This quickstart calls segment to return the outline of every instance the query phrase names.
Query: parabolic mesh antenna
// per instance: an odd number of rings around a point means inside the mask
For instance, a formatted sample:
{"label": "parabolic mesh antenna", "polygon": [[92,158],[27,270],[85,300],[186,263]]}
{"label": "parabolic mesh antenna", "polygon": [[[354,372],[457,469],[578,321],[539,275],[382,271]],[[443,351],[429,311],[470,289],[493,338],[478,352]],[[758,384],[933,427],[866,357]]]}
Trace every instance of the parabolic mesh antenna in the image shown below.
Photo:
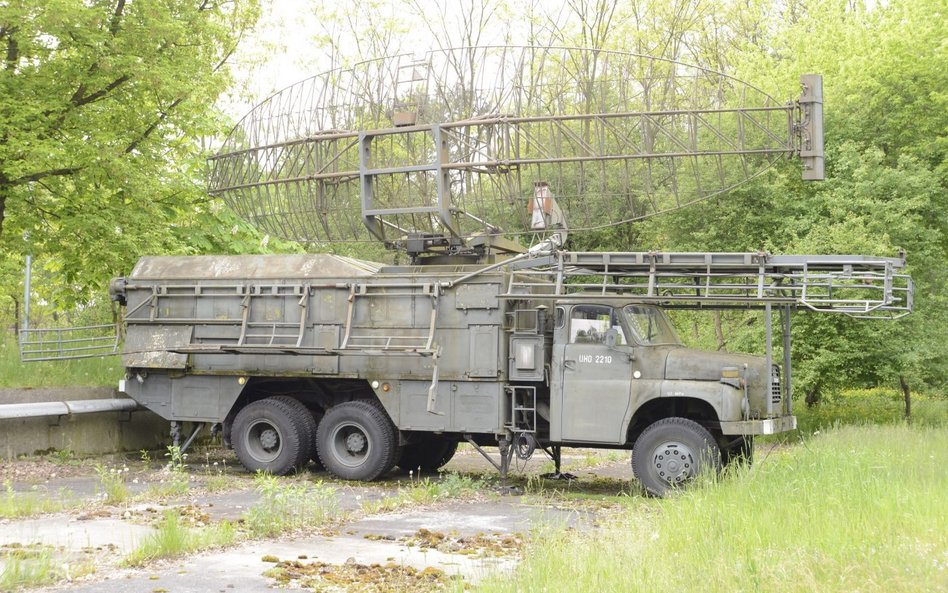
{"label": "parabolic mesh antenna", "polygon": [[604,227],[663,213],[719,194],[766,171],[777,159],[801,155],[806,179],[822,179],[822,125],[821,82],[818,76],[804,76],[801,100],[781,104],[759,89],[721,73],[676,62],[622,52],[556,47],[491,46],[436,50],[419,57],[403,55],[373,60],[318,75],[286,88],[260,103],[234,127],[218,154],[210,159],[210,188],[265,233],[306,243],[374,240],[415,253],[518,249],[502,237],[528,236],[524,243],[554,228],[548,216],[557,209],[573,232]]}

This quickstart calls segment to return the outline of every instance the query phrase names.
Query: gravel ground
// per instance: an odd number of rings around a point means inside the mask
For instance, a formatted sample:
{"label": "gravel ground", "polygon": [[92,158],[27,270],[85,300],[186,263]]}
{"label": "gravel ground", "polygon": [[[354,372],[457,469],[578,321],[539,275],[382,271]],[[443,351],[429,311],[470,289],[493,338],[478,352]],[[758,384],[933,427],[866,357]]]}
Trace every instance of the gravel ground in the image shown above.
{"label": "gravel ground", "polygon": [[[184,525],[196,530],[228,521],[240,528],[249,510],[263,504],[252,476],[239,467],[231,452],[216,448],[194,451],[184,472],[170,473],[153,453],[145,462],[138,453],[79,460],[60,455],[17,460],[0,465],[0,477],[8,488],[7,499],[52,499],[62,507],[58,512],[0,521],[0,565],[8,564],[18,549],[42,550],[54,559],[59,580],[43,590],[95,591],[163,591],[169,593],[196,591],[271,591],[273,587],[308,590],[375,591],[383,584],[391,590],[418,591],[439,590],[456,578],[472,582],[496,570],[505,570],[515,565],[528,534],[539,525],[584,530],[615,509],[630,492],[631,470],[626,452],[564,451],[563,469],[578,476],[572,482],[539,480],[538,475],[552,470],[552,464],[540,455],[516,467],[510,481],[515,493],[527,490],[527,496],[502,496],[494,468],[473,449],[464,445],[444,471],[463,476],[471,486],[453,497],[416,499],[441,478],[393,472],[371,485],[333,480],[325,472],[305,471],[296,476],[278,478],[279,484],[334,489],[336,519],[319,527],[298,529],[275,538],[255,538],[245,532],[229,547],[149,563],[143,568],[125,568],[122,560],[155,533],[155,527],[168,510],[176,510]],[[124,502],[108,503],[102,476],[125,483],[128,494]]]}

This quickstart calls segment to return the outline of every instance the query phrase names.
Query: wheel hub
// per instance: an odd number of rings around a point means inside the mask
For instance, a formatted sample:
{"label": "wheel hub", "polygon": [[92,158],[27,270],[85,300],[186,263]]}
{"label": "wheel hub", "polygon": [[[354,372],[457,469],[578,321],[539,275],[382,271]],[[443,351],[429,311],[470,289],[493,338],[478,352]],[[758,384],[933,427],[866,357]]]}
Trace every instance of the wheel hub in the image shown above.
{"label": "wheel hub", "polygon": [[265,449],[270,450],[278,445],[278,436],[275,430],[269,428],[262,431],[259,438],[261,446]]}
{"label": "wheel hub", "polygon": [[279,427],[266,419],[256,419],[249,427],[242,437],[243,441],[248,453],[256,462],[265,464],[277,461],[283,450],[282,434]]}
{"label": "wheel hub", "polygon": [[360,453],[365,449],[367,442],[365,436],[357,432],[353,432],[347,436],[345,442],[347,451],[351,453]]}
{"label": "wheel hub", "polygon": [[695,475],[696,466],[693,451],[687,446],[678,442],[668,442],[660,445],[655,449],[652,458],[652,462],[655,470],[660,479],[672,485],[680,484]]}

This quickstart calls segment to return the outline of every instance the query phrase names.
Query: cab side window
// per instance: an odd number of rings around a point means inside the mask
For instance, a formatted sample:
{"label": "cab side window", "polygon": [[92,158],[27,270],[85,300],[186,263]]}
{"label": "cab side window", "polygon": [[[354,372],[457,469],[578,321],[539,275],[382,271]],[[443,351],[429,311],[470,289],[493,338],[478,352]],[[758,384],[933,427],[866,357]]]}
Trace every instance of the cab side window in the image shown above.
{"label": "cab side window", "polygon": [[611,329],[616,329],[618,333],[618,344],[625,344],[623,332],[613,308],[609,306],[597,305],[581,305],[573,308],[570,317],[570,343],[601,344],[606,344],[606,333]]}

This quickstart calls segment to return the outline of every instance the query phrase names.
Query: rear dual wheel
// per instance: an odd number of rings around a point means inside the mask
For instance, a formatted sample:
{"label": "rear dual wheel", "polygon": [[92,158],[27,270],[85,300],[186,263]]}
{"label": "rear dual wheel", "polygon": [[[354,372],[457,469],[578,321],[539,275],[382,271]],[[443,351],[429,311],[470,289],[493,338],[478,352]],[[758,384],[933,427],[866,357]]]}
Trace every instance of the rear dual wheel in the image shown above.
{"label": "rear dual wheel", "polygon": [[316,445],[319,458],[326,470],[341,479],[368,481],[374,480],[393,468],[398,456],[398,433],[384,409],[378,404],[369,400],[357,400],[338,404],[328,409],[320,421],[316,432]]}
{"label": "rear dual wheel", "polygon": [[315,425],[312,416],[303,404],[289,396],[276,396],[252,402],[239,411],[235,418],[231,432],[231,439],[238,458],[243,466],[251,471],[265,471],[275,475],[285,475],[303,466],[309,458],[314,443]]}
{"label": "rear dual wheel", "polygon": [[458,441],[450,440],[442,436],[431,434],[421,434],[416,441],[403,447],[397,463],[398,467],[402,470],[428,474],[435,473],[452,459],[458,447]]}
{"label": "rear dual wheel", "polygon": [[[392,469],[399,457],[398,432],[380,405],[368,400],[359,400],[342,403],[332,407],[317,421],[313,413],[301,402],[289,396],[275,396],[250,403],[237,414],[231,432],[231,439],[240,462],[250,471],[265,471],[275,475],[284,475],[305,466],[311,459],[341,479],[371,481]],[[446,462],[454,452],[445,449],[440,451],[441,458],[447,455]]]}

